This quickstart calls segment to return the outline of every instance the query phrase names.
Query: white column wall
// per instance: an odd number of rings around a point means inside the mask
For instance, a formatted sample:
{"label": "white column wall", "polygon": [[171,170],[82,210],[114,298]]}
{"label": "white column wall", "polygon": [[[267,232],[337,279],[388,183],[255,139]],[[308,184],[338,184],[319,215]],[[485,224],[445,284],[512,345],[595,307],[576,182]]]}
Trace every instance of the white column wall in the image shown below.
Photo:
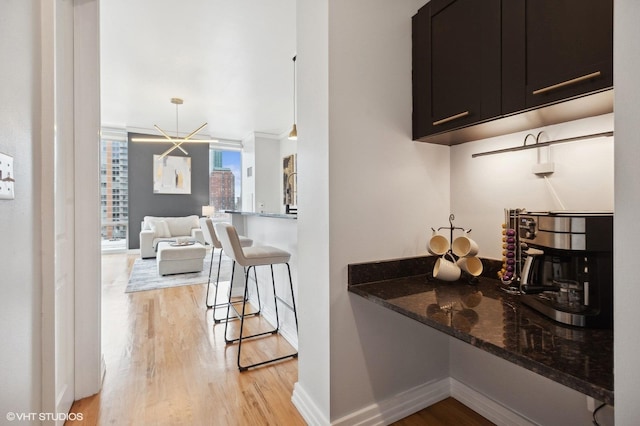
{"label": "white column wall", "polygon": [[298,0],[296,6],[297,43],[298,133],[298,183],[299,187],[298,218],[298,270],[299,346],[298,381],[294,386],[293,402],[306,419],[322,425],[328,424],[330,416],[330,340],[329,315],[330,311],[329,264],[329,151],[328,127],[329,123],[328,14],[328,0]]}
{"label": "white column wall", "polygon": [[14,157],[15,191],[15,200],[0,200],[0,270],[0,339],[2,346],[0,353],[0,381],[3,385],[0,391],[0,415],[3,421],[7,412],[25,413],[39,412],[41,408],[41,340],[42,336],[41,321],[42,291],[40,283],[41,268],[40,263],[39,196],[38,157],[36,153],[39,149],[40,84],[39,57],[40,2],[35,0],[0,1],[0,53],[6,66],[0,68],[0,152]]}
{"label": "white column wall", "polygon": [[[349,294],[347,290],[347,263],[424,254],[429,225],[447,220],[449,208],[449,148],[411,142],[411,17],[417,10],[419,2],[362,1],[298,2],[298,50],[300,101],[298,155],[300,173],[299,266],[301,317],[299,380],[296,389],[306,391],[322,413],[334,422],[360,409],[366,410],[402,391],[448,376],[448,337],[429,328]],[[317,271],[324,265],[330,266],[330,276]]]}
{"label": "white column wall", "polygon": [[449,211],[449,148],[413,142],[411,138],[411,16],[416,13],[418,5],[415,1],[390,2],[385,0],[336,1],[329,2],[329,139],[330,224],[331,420],[338,420],[359,408],[369,407],[414,387],[448,377],[448,339],[445,335],[347,292],[347,265],[351,263],[424,254],[429,227],[447,223]]}
{"label": "white column wall", "polygon": [[615,187],[614,264],[614,324],[614,372],[616,407],[616,425],[630,425],[637,424],[640,417],[640,405],[637,400],[640,389],[640,369],[638,365],[638,353],[640,353],[640,335],[637,324],[639,292],[636,254],[636,243],[640,237],[640,229],[637,218],[640,207],[640,176],[638,160],[640,156],[640,105],[637,101],[640,97],[640,84],[638,78],[640,74],[640,48],[637,42],[640,37],[640,27],[637,22],[640,15],[640,3],[635,0],[616,0],[614,10],[614,83],[616,88],[615,105],[615,126],[616,136],[615,159]]}
{"label": "white column wall", "polygon": [[[252,134],[242,140],[243,149],[242,150],[242,196],[242,210],[245,211],[251,212],[255,211],[255,174],[256,164],[255,141],[255,136]],[[251,171],[251,176],[247,176],[250,169]]]}
{"label": "white column wall", "polygon": [[267,137],[256,135],[255,138],[255,210],[257,212],[263,211],[267,213],[280,213],[280,206],[282,203],[279,190],[282,171],[282,160],[280,157],[280,141],[273,137]]}
{"label": "white column wall", "polygon": [[99,162],[100,108],[99,17],[99,0],[75,2],[74,9],[74,40],[75,82],[74,117],[75,161],[75,229],[76,246],[75,279],[76,283],[75,296],[75,400],[97,393],[100,389],[103,374],[101,342],[101,247],[100,231],[101,227],[100,206],[100,166]]}

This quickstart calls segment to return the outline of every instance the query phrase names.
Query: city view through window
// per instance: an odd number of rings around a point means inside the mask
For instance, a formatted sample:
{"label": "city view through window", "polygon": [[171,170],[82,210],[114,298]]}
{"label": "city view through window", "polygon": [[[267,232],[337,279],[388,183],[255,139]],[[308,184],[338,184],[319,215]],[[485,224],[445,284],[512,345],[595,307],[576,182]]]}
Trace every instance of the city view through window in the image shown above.
{"label": "city view through window", "polygon": [[240,210],[241,202],[241,153],[238,151],[233,151],[210,149],[209,204],[214,207],[219,214],[225,210]]}
{"label": "city view through window", "polygon": [[[129,207],[128,186],[128,156],[127,135],[125,131],[118,132],[111,130],[103,132],[100,153],[101,238],[103,251],[123,251],[128,249],[128,211]],[[224,216],[224,210],[239,210],[241,205],[241,151],[220,150],[211,148],[209,159],[209,204],[215,207],[217,216]]]}

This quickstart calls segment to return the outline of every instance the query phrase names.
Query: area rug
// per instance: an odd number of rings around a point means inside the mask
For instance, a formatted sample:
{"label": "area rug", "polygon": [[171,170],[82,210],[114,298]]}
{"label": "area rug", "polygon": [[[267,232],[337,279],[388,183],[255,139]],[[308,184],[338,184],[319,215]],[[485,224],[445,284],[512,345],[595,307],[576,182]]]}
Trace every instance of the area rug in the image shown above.
{"label": "area rug", "polygon": [[[211,258],[211,254],[209,250],[204,260],[203,270],[201,272],[191,273],[176,274],[161,276],[157,274],[156,258],[146,259],[137,258],[134,263],[128,283],[125,292],[128,293],[182,286],[207,283]],[[231,273],[231,260],[223,254],[220,275],[220,281],[229,281]],[[219,252],[215,252],[213,262],[212,279],[215,280],[219,256]]]}

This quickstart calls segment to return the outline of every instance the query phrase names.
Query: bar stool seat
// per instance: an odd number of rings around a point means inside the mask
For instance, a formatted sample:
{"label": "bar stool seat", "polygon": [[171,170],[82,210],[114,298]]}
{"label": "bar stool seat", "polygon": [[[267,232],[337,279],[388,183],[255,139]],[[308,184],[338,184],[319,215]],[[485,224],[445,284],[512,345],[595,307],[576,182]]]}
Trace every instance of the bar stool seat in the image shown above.
{"label": "bar stool seat", "polygon": [[247,267],[251,266],[268,265],[273,264],[288,263],[291,256],[289,252],[270,246],[258,246],[254,247],[249,247],[243,248],[243,253],[246,261],[242,263],[238,262],[241,266]]}
{"label": "bar stool seat", "polygon": [[[205,304],[207,309],[213,309],[213,316],[214,322],[218,323],[223,321],[215,318],[215,308],[226,307],[227,303],[217,303],[218,288],[223,250],[221,243],[217,237],[211,218],[206,217],[204,218],[200,218],[200,224],[205,242],[212,246],[209,274],[205,299]],[[215,291],[213,304],[209,304],[209,294],[211,282],[211,276],[215,249],[219,249],[219,253],[217,271],[215,282]],[[238,235],[241,247],[250,247],[253,243],[253,239]],[[256,312],[253,314],[257,314],[260,312]]]}
{"label": "bar stool seat", "polygon": [[[242,302],[242,313],[238,312],[231,303],[227,304],[227,321],[225,325],[225,342],[230,343],[238,342],[238,351],[237,364],[240,371],[245,371],[249,368],[298,356],[298,352],[283,356],[277,357],[247,365],[241,365],[242,342],[246,339],[271,334],[276,334],[279,330],[278,302],[282,303],[293,311],[297,333],[298,327],[297,312],[289,263],[291,254],[278,248],[266,245],[246,247],[242,246],[235,227],[227,223],[215,223],[215,230],[225,252],[232,260],[245,268],[244,296]],[[243,331],[246,308],[248,297],[248,286],[250,269],[258,266],[270,266],[271,272],[276,320],[276,327],[272,330],[243,337]],[[277,295],[273,270],[273,264],[286,264],[289,280],[289,287],[291,294],[291,305],[287,304],[284,300]],[[236,315],[241,319],[239,338],[228,339],[227,328],[231,307],[235,310]],[[257,274],[255,274],[256,284],[257,288]],[[228,295],[231,297],[231,287]],[[232,283],[234,273],[232,271]]]}

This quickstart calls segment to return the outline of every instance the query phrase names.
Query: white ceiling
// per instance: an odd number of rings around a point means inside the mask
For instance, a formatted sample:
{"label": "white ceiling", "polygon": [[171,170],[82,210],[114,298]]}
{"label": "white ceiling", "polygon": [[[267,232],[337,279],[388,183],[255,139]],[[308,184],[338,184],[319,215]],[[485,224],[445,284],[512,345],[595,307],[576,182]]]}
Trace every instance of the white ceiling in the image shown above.
{"label": "white ceiling", "polygon": [[131,130],[149,129],[149,133],[156,134],[154,123],[173,136],[176,131],[176,107],[170,101],[174,96],[185,100],[179,108],[179,133],[189,133],[205,122],[209,124],[200,134],[222,139],[240,140],[254,131],[279,135],[288,131],[293,123],[293,57],[295,53],[295,0],[106,0],[100,2],[101,24],[101,113],[103,126],[127,127]]}

